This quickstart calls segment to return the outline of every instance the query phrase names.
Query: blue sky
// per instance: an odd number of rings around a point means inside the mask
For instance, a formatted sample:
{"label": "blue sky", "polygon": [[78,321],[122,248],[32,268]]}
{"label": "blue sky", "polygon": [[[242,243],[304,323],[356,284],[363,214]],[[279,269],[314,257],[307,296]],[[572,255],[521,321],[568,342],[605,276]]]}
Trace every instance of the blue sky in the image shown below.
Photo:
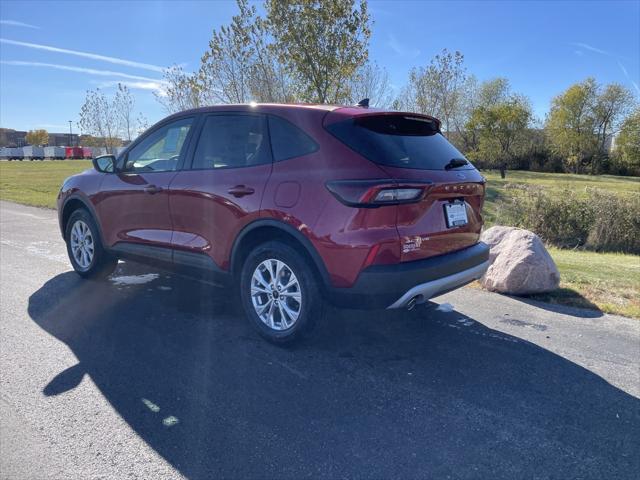
{"label": "blue sky", "polygon": [[[122,2],[0,1],[0,127],[20,129],[44,128],[52,132],[68,130],[68,120],[76,121],[86,90],[100,86],[107,92],[113,92],[118,81],[128,82],[133,89],[137,107],[153,123],[166,114],[153,96],[153,89],[161,78],[161,68],[182,63],[187,70],[196,69],[214,28],[227,23],[236,10],[235,3],[222,1]],[[640,1],[522,2],[483,2],[375,1],[368,2],[374,22],[369,57],[388,69],[394,86],[401,88],[411,67],[425,64],[443,48],[462,51],[468,71],[482,80],[498,76],[509,77],[514,90],[530,97],[537,116],[543,118],[548,109],[550,99],[573,83],[593,75],[600,83],[617,82],[624,84],[640,96]]]}

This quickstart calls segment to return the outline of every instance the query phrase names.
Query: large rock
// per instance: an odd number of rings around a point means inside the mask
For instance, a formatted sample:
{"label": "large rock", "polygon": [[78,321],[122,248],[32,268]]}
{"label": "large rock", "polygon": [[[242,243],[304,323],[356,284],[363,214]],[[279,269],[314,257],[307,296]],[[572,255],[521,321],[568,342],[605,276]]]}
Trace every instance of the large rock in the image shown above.
{"label": "large rock", "polygon": [[560,274],[552,258],[546,250],[542,241],[537,235],[530,231],[513,227],[494,226],[482,233],[481,240],[490,246],[490,267],[481,280],[482,286],[487,290],[516,295],[522,295],[552,291],[559,287]]}

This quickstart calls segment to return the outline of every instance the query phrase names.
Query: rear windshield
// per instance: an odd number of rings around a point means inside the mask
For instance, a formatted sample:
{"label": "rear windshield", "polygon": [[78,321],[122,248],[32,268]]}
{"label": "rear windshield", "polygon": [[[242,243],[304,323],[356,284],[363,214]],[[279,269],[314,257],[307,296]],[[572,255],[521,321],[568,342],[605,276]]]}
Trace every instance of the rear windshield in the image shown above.
{"label": "rear windshield", "polygon": [[[452,160],[465,158],[443,135],[438,132],[436,124],[428,119],[421,117],[414,117],[407,115],[381,115],[357,117],[327,126],[327,130],[348,146],[368,159],[379,164],[393,167],[430,170],[444,170],[446,165]],[[469,163],[459,169],[473,168]]]}

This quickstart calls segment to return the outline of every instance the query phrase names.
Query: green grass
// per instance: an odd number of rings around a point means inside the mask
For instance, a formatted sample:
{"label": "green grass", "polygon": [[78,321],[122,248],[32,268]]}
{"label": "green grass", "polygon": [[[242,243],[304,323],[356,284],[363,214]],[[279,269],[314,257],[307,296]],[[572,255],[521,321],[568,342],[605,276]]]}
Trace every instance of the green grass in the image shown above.
{"label": "green grass", "polygon": [[581,250],[565,250],[551,247],[547,248],[561,273],[560,289],[552,293],[533,296],[533,298],[552,303],[588,308],[596,308],[604,312],[617,314],[631,317],[640,318],[640,256],[627,254],[590,252]]}
{"label": "green grass", "polygon": [[591,176],[587,175],[548,173],[521,171],[507,171],[506,178],[502,180],[498,171],[487,170],[481,172],[487,179],[487,188],[485,204],[483,211],[486,225],[500,224],[497,214],[499,202],[507,199],[510,193],[506,185],[511,184],[537,185],[552,191],[561,192],[568,189],[578,192],[586,192],[587,188],[597,188],[622,195],[640,194],[640,177],[628,177],[608,175]]}
{"label": "green grass", "polygon": [[0,162],[0,199],[40,207],[55,208],[57,195],[63,180],[72,175],[93,167],[90,160],[63,160],[61,161],[26,161]]}
{"label": "green grass", "polygon": [[[605,312],[640,318],[640,256],[590,252],[579,250],[561,250],[552,247],[549,250],[561,273],[561,287],[558,291],[532,297],[546,302],[582,307],[599,309]],[[58,190],[66,177],[92,167],[90,161],[70,160],[64,161],[30,162],[0,162],[0,198],[33,206],[54,208]],[[495,214],[498,202],[508,194],[506,183],[535,184],[560,192],[564,189],[584,189],[591,186],[625,195],[640,192],[640,178],[608,176],[596,176],[509,171],[505,180],[500,179],[498,172],[484,171],[488,184],[484,213],[487,224],[495,223]]]}

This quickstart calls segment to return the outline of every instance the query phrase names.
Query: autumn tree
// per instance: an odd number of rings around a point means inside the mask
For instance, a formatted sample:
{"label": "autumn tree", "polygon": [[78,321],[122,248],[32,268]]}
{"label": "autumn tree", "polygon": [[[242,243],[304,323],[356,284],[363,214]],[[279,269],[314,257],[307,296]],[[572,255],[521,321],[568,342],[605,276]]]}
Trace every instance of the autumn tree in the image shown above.
{"label": "autumn tree", "polygon": [[130,91],[126,85],[118,84],[118,88],[115,95],[113,106],[115,110],[115,114],[124,138],[130,142],[132,139],[132,133],[135,136],[137,128],[133,110],[135,105],[135,101]]}
{"label": "autumn tree", "polygon": [[528,100],[521,96],[512,94],[502,99],[495,98],[490,102],[480,105],[474,109],[467,124],[467,130],[477,132],[478,143],[476,148],[468,153],[471,158],[492,166],[498,166],[507,165],[514,157],[523,153],[526,145],[526,133],[532,119],[532,112]]}
{"label": "autumn tree", "polygon": [[82,131],[89,135],[101,138],[104,146],[111,153],[118,142],[117,134],[120,126],[120,121],[113,103],[106,96],[100,89],[91,91],[87,91],[86,99],[81,108],[78,125]]}
{"label": "autumn tree", "polygon": [[163,73],[163,85],[161,89],[153,94],[157,101],[164,106],[168,113],[174,113],[189,109],[196,108],[212,104],[213,102],[198,74],[190,73],[185,72],[182,67],[175,65],[166,69]]}
{"label": "autumn tree", "polygon": [[634,111],[626,117],[622,124],[618,135],[615,139],[615,144],[612,161],[613,167],[617,173],[640,175],[640,107],[636,107]]}
{"label": "autumn tree", "polygon": [[591,166],[591,174],[599,173],[602,161],[609,155],[608,147],[613,137],[620,129],[623,121],[630,113],[635,103],[633,95],[630,90],[619,84],[614,83],[600,88],[593,109],[598,147],[598,154],[594,156]]}
{"label": "autumn tree", "polygon": [[80,110],[78,125],[80,129],[87,137],[89,141],[105,148],[111,153],[114,149],[122,144],[121,136],[130,140],[141,131],[139,123],[144,117],[140,114],[134,118],[134,108],[135,102],[130,92],[126,86],[120,84],[113,98],[108,97],[101,89],[87,91],[85,101]]}
{"label": "autumn tree", "polygon": [[318,103],[347,103],[351,97],[351,79],[358,69],[367,63],[368,57],[368,44],[370,36],[370,20],[366,0],[361,0],[356,4],[356,0],[267,0],[265,4],[266,12],[266,24],[274,40],[270,47],[271,53],[287,66],[291,74],[296,94],[302,101]]}
{"label": "autumn tree", "polygon": [[393,94],[390,83],[389,75],[386,69],[374,62],[370,62],[358,68],[352,77],[350,83],[350,96],[349,104],[354,104],[366,98],[370,98],[370,106],[378,108],[390,108],[393,102]]}
{"label": "autumn tree", "polygon": [[462,108],[462,91],[466,78],[466,71],[464,65],[464,56],[458,51],[453,52],[443,49],[441,53],[437,54],[426,67],[415,67],[410,71],[408,85],[403,89],[400,101],[396,102],[396,106],[401,106],[406,110],[432,115],[441,121],[444,133],[449,137],[455,129],[454,120]]}
{"label": "autumn tree", "polygon": [[269,102],[284,102],[293,100],[290,79],[284,67],[270,51],[268,39],[269,35],[267,22],[257,14],[256,7],[249,5],[247,0],[237,0],[238,14],[232,17],[231,23],[214,30],[207,50],[202,57],[198,78],[211,103],[246,103],[250,101]]}
{"label": "autumn tree", "polygon": [[49,136],[47,131],[43,129],[37,129],[35,130],[30,130],[26,135],[26,140],[27,144],[31,145],[40,146],[44,146],[48,145],[49,140]]}
{"label": "autumn tree", "polygon": [[623,86],[616,84],[601,86],[591,77],[584,81],[573,85],[564,92],[553,99],[545,127],[547,137],[554,152],[562,158],[566,169],[577,173],[588,166],[592,173],[597,173],[601,159],[608,155],[607,146],[613,134],[617,131],[624,116],[633,106],[633,95]]}
{"label": "autumn tree", "polygon": [[214,30],[209,44],[209,48],[202,57],[198,79],[214,103],[246,103],[252,100],[250,88],[250,80],[253,55],[250,36],[251,22],[256,16],[255,6],[249,6],[247,0],[238,0],[239,14],[232,17],[230,25],[222,25],[219,30]]}

